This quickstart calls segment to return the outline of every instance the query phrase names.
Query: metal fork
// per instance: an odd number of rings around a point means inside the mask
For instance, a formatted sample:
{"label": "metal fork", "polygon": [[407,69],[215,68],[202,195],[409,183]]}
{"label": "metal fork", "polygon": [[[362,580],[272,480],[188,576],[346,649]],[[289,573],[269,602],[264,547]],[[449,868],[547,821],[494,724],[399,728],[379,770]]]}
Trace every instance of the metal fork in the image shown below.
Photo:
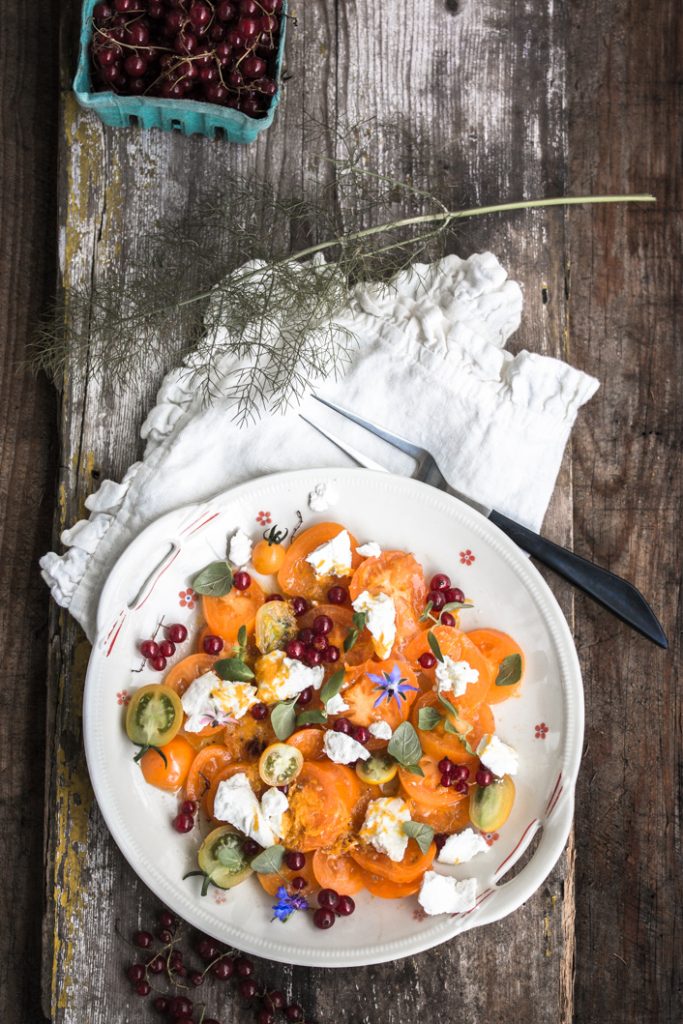
{"label": "metal fork", "polygon": [[[322,397],[314,395],[317,401],[370,432],[414,459],[416,465],[411,477],[450,494],[464,502],[486,517],[525,551],[606,608],[628,625],[662,648],[668,648],[667,638],[653,610],[638,589],[629,582],[559,545],[554,543],[498,512],[485,506],[450,486],[430,452],[391,432]],[[365,468],[386,471],[381,465],[366,457],[346,442],[300,414],[305,421]]]}

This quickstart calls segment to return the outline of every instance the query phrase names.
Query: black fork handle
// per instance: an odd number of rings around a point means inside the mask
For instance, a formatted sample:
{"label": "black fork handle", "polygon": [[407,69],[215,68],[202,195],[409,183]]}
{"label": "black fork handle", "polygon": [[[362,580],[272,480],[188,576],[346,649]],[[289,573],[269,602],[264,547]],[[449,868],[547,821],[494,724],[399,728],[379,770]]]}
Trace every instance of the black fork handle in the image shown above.
{"label": "black fork handle", "polygon": [[496,525],[520,547],[540,562],[564,578],[614,614],[625,623],[662,648],[668,649],[668,641],[660,623],[649,604],[637,588],[627,581],[587,560],[563,547],[548,540],[494,510],[489,515],[490,521]]}

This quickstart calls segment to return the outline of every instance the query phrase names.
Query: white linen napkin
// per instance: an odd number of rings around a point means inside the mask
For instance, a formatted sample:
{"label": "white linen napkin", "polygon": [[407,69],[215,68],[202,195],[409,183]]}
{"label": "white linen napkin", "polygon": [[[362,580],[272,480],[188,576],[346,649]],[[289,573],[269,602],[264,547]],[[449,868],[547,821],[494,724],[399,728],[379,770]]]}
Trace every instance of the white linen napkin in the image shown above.
{"label": "white linen napkin", "polygon": [[[537,531],[540,527],[578,409],[595,393],[599,381],[559,360],[524,351],[514,357],[503,348],[521,320],[522,292],[490,252],[464,260],[452,255],[429,265],[417,265],[397,276],[390,287],[364,284],[353,291],[347,312],[334,320],[348,327],[360,341],[347,370],[339,380],[319,381],[317,392],[432,451],[452,486]],[[198,381],[199,353],[167,375],[140,433],[147,442],[143,460],[131,466],[120,483],[107,480],[85,501],[91,516],[62,533],[65,554],[48,553],[40,560],[42,574],[58,604],[69,609],[93,641],[99,595],[107,575],[129,542],[147,525],[169,510],[208,498],[236,484],[278,470],[353,465],[352,460],[300,418],[296,409],[284,415],[266,415],[257,423],[240,429],[234,422],[234,398],[224,397],[236,371],[245,366],[226,353],[221,359],[215,399],[208,406]],[[332,430],[391,471],[409,474],[410,459],[307,397],[300,409],[306,416]]]}

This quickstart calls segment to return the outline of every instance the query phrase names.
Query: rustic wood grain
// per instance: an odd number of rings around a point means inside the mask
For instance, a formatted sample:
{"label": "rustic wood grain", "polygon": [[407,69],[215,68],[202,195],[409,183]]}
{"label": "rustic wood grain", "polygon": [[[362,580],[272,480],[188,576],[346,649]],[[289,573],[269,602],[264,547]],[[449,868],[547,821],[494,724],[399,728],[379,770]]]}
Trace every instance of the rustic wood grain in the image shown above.
{"label": "rustic wood grain", "polygon": [[[600,178],[610,111],[593,128],[593,145],[581,141],[608,73],[603,34],[592,39],[589,15],[568,22],[564,6],[492,0],[397,5],[390,0],[303,3],[288,43],[288,67],[293,76],[274,127],[248,150],[177,135],[109,131],[79,110],[66,92],[62,112],[60,192],[64,283],[68,288],[115,272],[126,281],[126,257],[138,235],[192,212],[199,191],[231,170],[266,178],[283,192],[310,191],[330,173],[324,157],[339,154],[333,127],[373,116],[400,129],[389,144],[381,128],[366,140],[368,165],[421,182],[448,180],[453,202],[473,203],[560,193],[568,187],[566,101],[572,100],[572,188],[651,187],[646,165],[640,178]],[[614,544],[626,537],[633,546],[630,564],[613,563],[646,587],[645,553],[653,543],[633,521],[633,497],[608,478],[618,460],[617,441],[633,433],[620,405],[630,386],[646,390],[654,379],[644,356],[629,367],[616,360],[634,307],[625,275],[618,300],[608,300],[606,279],[587,248],[596,229],[606,250],[626,236],[624,224],[648,224],[647,214],[623,211],[593,214],[532,213],[464,225],[458,246],[461,254],[490,247],[525,286],[525,319],[516,346],[570,358],[584,369],[619,378],[573,446],[575,461],[566,460],[545,532],[568,544],[575,526],[584,549],[596,543],[591,509],[602,525],[595,557],[617,558]],[[404,1021],[406,1016],[433,1019],[447,1005],[463,1024],[486,1018],[534,1022],[567,1021],[573,1018],[574,903],[572,846],[541,890],[511,918],[415,958],[349,973],[259,965],[260,975],[296,994],[318,1021]],[[66,617],[53,616],[51,691],[57,704],[49,790],[52,916],[46,919],[45,1008],[54,1021],[118,1024],[140,1013],[120,975],[129,952],[111,927],[116,920],[123,935],[152,915],[156,904],[119,855],[93,804],[82,752],[80,705],[87,646]],[[137,430],[160,377],[153,371],[119,398],[72,368],[64,383],[61,431],[63,448],[58,529],[80,515],[83,499],[104,475],[118,478],[140,451]],[[580,638],[599,733],[615,743],[626,725],[633,730],[638,706],[616,708],[618,671],[637,650],[644,666],[652,651],[583,602]],[[601,985],[602,1020],[632,1019],[610,1017],[616,974],[606,951],[603,971],[596,979],[593,941],[623,919],[618,912],[595,924],[580,886],[577,896],[584,946],[579,951],[578,1017],[592,1022],[591,985]],[[600,354],[590,344],[592,320],[582,320],[583,338],[577,342],[568,319],[568,267],[582,252],[585,274],[570,293],[574,317],[596,315]],[[608,859],[624,829],[606,791],[600,803],[601,853]],[[591,812],[583,812],[578,850],[587,856],[578,879],[595,870]],[[635,782],[632,772],[620,778],[624,801],[648,801],[650,788]],[[614,876],[605,874],[591,891],[593,914],[603,914]],[[650,467],[650,523],[662,514],[665,489]],[[329,126],[321,139],[305,148],[304,113]],[[251,1020],[251,1013],[226,994],[223,1018],[238,1022]],[[639,927],[657,931],[665,919],[652,912],[641,927],[635,908],[627,925],[637,940]],[[650,402],[633,398],[631,411],[670,428]],[[594,433],[609,446],[612,462],[591,466]],[[572,472],[582,479],[581,515],[572,511]],[[598,625],[614,648],[610,655],[591,638]],[[552,581],[566,612],[571,616],[572,594]],[[604,19],[621,10],[619,0],[603,0]],[[587,289],[599,286],[602,306],[596,310]],[[604,679],[611,679],[609,707],[599,690]],[[604,491],[591,492],[591,474],[605,481]],[[652,974],[650,993],[663,992],[663,980]],[[643,325],[659,292],[652,283]],[[630,481],[645,471],[643,457],[636,459]],[[595,802],[584,767],[583,797]],[[588,743],[587,764],[604,771]],[[624,80],[617,75],[610,96],[614,103]],[[661,733],[649,732],[650,760]],[[664,942],[671,948],[672,922],[666,920]],[[65,55],[64,86],[68,85],[70,54]],[[610,518],[621,499],[620,519]],[[573,84],[581,76],[586,94]]]}
{"label": "rustic wood grain", "polygon": [[596,29],[592,4],[581,2],[573,7],[570,44],[575,63],[570,95],[571,185],[574,190],[649,190],[657,196],[656,210],[585,211],[570,221],[572,355],[604,383],[581,420],[574,440],[575,533],[578,550],[634,581],[660,610],[672,647],[665,653],[628,633],[604,612],[577,601],[577,643],[585,674],[587,710],[586,752],[577,794],[577,865],[576,1022],[674,1022],[683,1019],[680,939],[683,908],[680,829],[681,769],[680,608],[683,405],[682,400],[681,291],[682,181],[681,144],[683,40],[680,4],[648,1],[637,6],[616,0]]}
{"label": "rustic wood grain", "polygon": [[38,380],[26,365],[32,321],[53,286],[56,230],[54,185],[56,162],[56,54],[44,49],[44,40],[56,27],[54,3],[42,0],[30,7],[18,0],[7,0],[0,19],[0,325],[0,593],[0,635],[2,639],[3,683],[0,689],[0,863],[0,1019],[35,1024],[42,1018],[35,970],[40,960],[41,919],[44,899],[43,863],[43,769],[46,706],[45,685],[48,604],[37,570],[37,560],[50,536],[54,502],[54,482],[57,457],[55,441],[55,394],[46,380]]}

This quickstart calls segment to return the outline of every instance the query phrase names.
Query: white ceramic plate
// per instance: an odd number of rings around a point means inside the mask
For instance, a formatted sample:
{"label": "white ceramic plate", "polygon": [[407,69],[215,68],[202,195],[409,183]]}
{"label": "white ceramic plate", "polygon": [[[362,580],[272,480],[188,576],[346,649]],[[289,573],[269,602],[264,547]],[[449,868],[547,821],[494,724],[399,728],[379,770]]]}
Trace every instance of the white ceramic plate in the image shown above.
{"label": "white ceramic plate", "polygon": [[[483,517],[455,499],[412,480],[362,469],[289,472],[259,479],[198,505],[172,512],[147,528],[128,548],[115,567],[103,591],[98,614],[98,633],[88,669],[84,702],[84,729],[87,760],[98,803],[117,844],[140,878],[177,914],[208,934],[255,955],[300,965],[342,967],[387,961],[425,950],[462,932],[502,918],[520,906],[547,877],[564,847],[571,826],[574,790],[583,738],[583,694],[578,660],[567,623],[545,582],[518,548]],[[305,527],[323,519],[343,522],[361,542],[377,540],[382,547],[413,551],[428,573],[445,570],[476,606],[462,615],[463,629],[491,626],[513,634],[526,653],[527,669],[521,696],[494,707],[497,731],[520,755],[516,802],[506,826],[489,838],[490,850],[465,865],[443,871],[478,879],[478,906],[467,914],[424,917],[414,897],[388,901],[360,893],[355,914],[324,933],[314,928],[309,914],[294,914],[287,923],[271,922],[273,901],[253,878],[226,894],[214,888],[201,899],[199,879],[181,880],[195,866],[196,834],[179,835],[170,826],[178,800],[145,784],[123,727],[125,703],[138,686],[161,678],[143,665],[137,644],[153,633],[160,620],[185,622],[192,632],[198,629],[198,611],[192,598],[191,579],[205,564],[226,556],[226,537],[240,525],[256,539],[270,523],[293,529],[300,511]],[[309,513],[308,494],[317,483],[333,479],[339,492],[339,502],[323,515]],[[508,882],[504,878],[540,829],[540,840],[529,862]],[[190,651],[190,642],[180,648],[177,659]]]}

